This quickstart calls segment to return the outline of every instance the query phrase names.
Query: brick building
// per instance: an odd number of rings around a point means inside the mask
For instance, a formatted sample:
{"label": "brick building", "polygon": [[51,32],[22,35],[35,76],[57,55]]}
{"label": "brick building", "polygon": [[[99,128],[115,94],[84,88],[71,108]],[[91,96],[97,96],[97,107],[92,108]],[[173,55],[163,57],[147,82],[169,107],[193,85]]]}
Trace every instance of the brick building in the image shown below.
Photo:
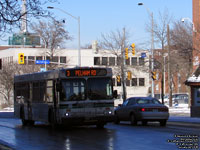
{"label": "brick building", "polygon": [[200,29],[200,1],[198,0],[193,0],[193,25],[195,26],[193,26],[195,29],[193,33],[193,49],[194,47],[193,52],[193,71],[195,71],[199,65],[200,57],[200,31],[199,33]]}

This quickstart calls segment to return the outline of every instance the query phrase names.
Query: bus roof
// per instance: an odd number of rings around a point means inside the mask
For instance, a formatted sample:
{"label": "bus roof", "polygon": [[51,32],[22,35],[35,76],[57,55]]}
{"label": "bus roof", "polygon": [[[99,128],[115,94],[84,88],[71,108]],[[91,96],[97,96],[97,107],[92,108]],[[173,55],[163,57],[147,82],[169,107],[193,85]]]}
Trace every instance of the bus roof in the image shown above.
{"label": "bus roof", "polygon": [[[84,77],[93,76],[91,77],[98,76],[112,76],[112,70],[111,68],[95,67],[76,67],[74,68],[65,68],[53,70],[51,70],[44,72],[39,72],[27,74],[20,75],[16,75],[14,78],[14,82],[21,82],[32,81],[43,80],[52,79],[61,78],[78,77]],[[67,70],[70,74],[68,77]]]}

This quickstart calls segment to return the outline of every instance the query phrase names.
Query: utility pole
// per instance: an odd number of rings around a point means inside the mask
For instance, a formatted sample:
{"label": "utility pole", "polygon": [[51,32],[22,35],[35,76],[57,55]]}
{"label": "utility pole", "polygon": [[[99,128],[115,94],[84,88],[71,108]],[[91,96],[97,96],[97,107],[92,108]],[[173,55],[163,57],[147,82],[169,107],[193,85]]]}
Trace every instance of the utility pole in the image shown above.
{"label": "utility pole", "polygon": [[[143,7],[144,5],[147,11],[151,17],[152,28],[151,29],[151,56],[152,54],[151,59],[151,71],[154,72],[154,51],[153,53],[154,49],[154,21],[153,12],[151,12],[147,6],[142,3],[138,3],[139,6],[143,5]],[[151,83],[152,81],[151,92],[151,96],[154,97],[154,79],[152,79]]]}
{"label": "utility pole", "polygon": [[[152,53],[151,59],[152,57],[151,62],[151,67],[153,72],[154,70],[154,25],[153,12],[151,14],[152,24],[152,28],[151,35],[152,33],[151,38],[152,38],[151,41],[151,55]],[[154,97],[154,81],[152,78],[152,97]]]}
{"label": "utility pole", "polygon": [[122,83],[122,91],[123,92],[122,97],[124,102],[126,99],[126,92],[125,77],[125,28],[123,28],[123,38],[121,48],[121,61],[122,65],[121,63],[121,69]]}

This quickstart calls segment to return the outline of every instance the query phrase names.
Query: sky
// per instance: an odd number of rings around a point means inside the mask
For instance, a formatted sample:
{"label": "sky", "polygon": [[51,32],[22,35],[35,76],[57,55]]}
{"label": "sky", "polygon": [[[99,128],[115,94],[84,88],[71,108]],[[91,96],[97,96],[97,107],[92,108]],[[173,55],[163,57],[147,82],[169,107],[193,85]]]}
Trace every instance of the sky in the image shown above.
{"label": "sky", "polygon": [[[173,16],[173,20],[179,20],[184,17],[192,19],[192,0],[58,0],[58,2],[52,4],[50,3],[44,5],[44,9],[48,6],[53,6],[54,8],[58,8],[64,10],[62,11],[55,9],[48,10],[55,14],[56,18],[66,20],[66,28],[71,36],[74,38],[73,41],[66,42],[65,46],[68,48],[78,48],[78,21],[65,13],[63,11],[67,12],[76,17],[80,16],[80,28],[81,46],[85,46],[87,44],[91,44],[95,40],[101,39],[101,34],[107,34],[112,31],[121,30],[125,27],[128,31],[131,36],[129,41],[136,44],[136,48],[144,46],[143,44],[146,43],[147,48],[150,48],[150,43],[151,37],[150,33],[146,32],[146,25],[149,21],[149,14],[146,8],[153,13],[155,19],[158,19],[159,12],[163,12],[168,9],[169,15]],[[141,1],[146,6],[137,6]]]}

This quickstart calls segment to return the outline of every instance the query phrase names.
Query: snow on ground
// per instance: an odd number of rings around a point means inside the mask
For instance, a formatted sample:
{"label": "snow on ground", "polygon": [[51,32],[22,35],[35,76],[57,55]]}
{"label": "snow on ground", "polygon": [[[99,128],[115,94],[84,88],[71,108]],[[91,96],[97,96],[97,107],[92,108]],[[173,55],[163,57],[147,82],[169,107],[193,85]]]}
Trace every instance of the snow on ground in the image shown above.
{"label": "snow on ground", "polygon": [[5,107],[7,108],[3,108],[1,111],[0,109],[0,112],[14,112],[14,108],[10,107]]}

